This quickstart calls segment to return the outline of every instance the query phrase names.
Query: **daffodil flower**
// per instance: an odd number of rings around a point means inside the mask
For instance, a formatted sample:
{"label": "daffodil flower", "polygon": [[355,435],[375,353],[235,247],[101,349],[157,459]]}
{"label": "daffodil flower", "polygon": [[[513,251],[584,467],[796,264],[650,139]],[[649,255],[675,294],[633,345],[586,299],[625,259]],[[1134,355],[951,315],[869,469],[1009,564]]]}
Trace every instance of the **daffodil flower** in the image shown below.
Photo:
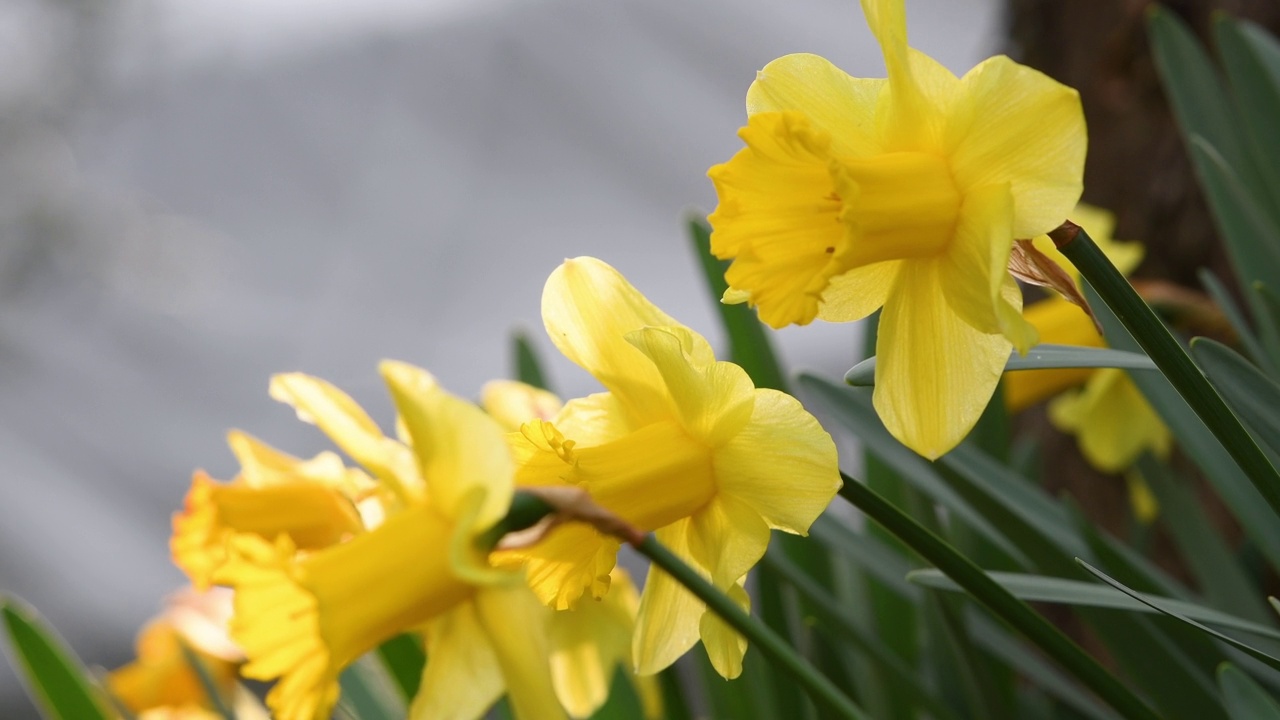
{"label": "daffodil flower", "polygon": [[739,135],[747,145],[728,162],[710,169],[720,202],[711,217],[713,253],[732,262],[725,301],[746,301],[759,308],[760,319],[776,328],[814,320],[853,321],[883,307],[878,336],[874,406],[892,435],[930,459],[953,448],[976,422],[992,394],[1012,347],[1024,352],[1035,342],[1035,331],[1020,315],[1020,293],[1007,268],[1012,241],[1045,233],[1061,223],[1080,195],[1086,138],[1078,93],[1003,56],[988,59],[960,78],[908,45],[903,0],[862,0],[863,11],[885,57],[888,80],[853,78],[815,54],[787,55],[766,65],[747,92],[748,122]]}
{"label": "daffodil flower", "polygon": [[[534,420],[511,437],[518,464],[517,484],[533,486],[572,485],[585,489],[595,502],[640,529],[657,531],[657,538],[746,608],[745,575],[764,553],[772,527],[803,535],[841,486],[832,439],[793,397],[773,390],[756,389],[741,367],[716,360],[706,340],[656,308],[614,269],[593,257],[565,261],[548,279],[541,302],[544,321],[553,343],[570,359],[593,374],[609,392],[569,401],[552,422]],[[638,673],[651,674],[671,664],[701,638],[714,665],[726,678],[739,675],[746,642],[668,575],[651,569],[640,602],[633,652]],[[543,600],[559,608],[572,607],[587,589],[597,598],[605,595],[619,544],[586,525],[567,525],[524,553],[530,584]]]}
{"label": "daffodil flower", "polygon": [[[1167,454],[1171,444],[1170,431],[1123,369],[1104,368],[1040,370],[1009,373],[1005,379],[1006,404],[1014,413],[1056,395],[1049,409],[1049,420],[1059,429],[1076,435],[1083,455],[1095,468],[1108,473],[1118,473],[1130,468],[1142,452],[1150,451],[1162,456]],[[1103,347],[1105,342],[1088,316],[1078,307],[1060,297],[1054,296],[1033,304],[1027,308],[1025,316],[1038,330],[1044,342],[1067,345]],[[1085,229],[1116,267],[1127,276],[1140,262],[1144,253],[1141,243],[1113,240],[1115,220],[1109,212],[1081,204],[1072,213],[1074,221]],[[1078,283],[1079,273],[1069,261],[1057,251],[1050,239],[1042,236],[1035,239],[1036,248],[1054,260]],[[1082,384],[1083,390],[1072,391]]]}
{"label": "daffodil flower", "polygon": [[339,693],[338,677],[342,669],[382,642],[404,631],[423,632],[429,660],[409,715],[413,720],[480,717],[506,688],[517,716],[526,720],[565,717],[550,678],[544,609],[523,583],[520,574],[493,568],[475,538],[507,513],[513,490],[513,467],[499,426],[478,408],[443,391],[427,372],[402,363],[384,362],[381,369],[397,408],[404,442],[387,439],[351,399],[326,383],[298,374],[275,378],[272,395],[291,404],[375,476],[395,486],[400,499],[377,527],[332,546],[299,556],[293,536],[279,533],[272,541],[248,532],[230,539],[228,559],[213,578],[236,589],[232,634],[249,658],[241,673],[259,680],[280,678],[266,699],[280,720],[317,720],[328,718]]}

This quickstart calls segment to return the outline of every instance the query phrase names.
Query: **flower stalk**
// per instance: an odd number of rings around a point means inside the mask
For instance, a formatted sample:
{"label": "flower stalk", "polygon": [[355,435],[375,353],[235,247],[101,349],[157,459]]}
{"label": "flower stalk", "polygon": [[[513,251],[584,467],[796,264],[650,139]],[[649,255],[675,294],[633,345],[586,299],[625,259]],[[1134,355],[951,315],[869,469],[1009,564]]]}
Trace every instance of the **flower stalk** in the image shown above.
{"label": "flower stalk", "polygon": [[[652,533],[643,533],[615,522],[593,523],[599,530],[611,534],[628,543],[702,601],[725,622],[759,648],[778,666],[791,675],[809,694],[812,699],[833,717],[862,720],[870,717],[833,683],[805,660],[778,635],[743,609],[732,599],[658,541]],[[509,534],[528,530],[563,510],[545,497],[523,490],[515,492],[509,513],[477,539],[482,548],[491,548]],[[586,515],[578,514],[570,510],[565,519],[590,521]]]}
{"label": "flower stalk", "polygon": [[1069,220],[1049,234],[1058,248],[1075,266],[1179,393],[1229,453],[1273,510],[1280,516],[1280,475],[1242,423],[1159,318],[1083,229]]}

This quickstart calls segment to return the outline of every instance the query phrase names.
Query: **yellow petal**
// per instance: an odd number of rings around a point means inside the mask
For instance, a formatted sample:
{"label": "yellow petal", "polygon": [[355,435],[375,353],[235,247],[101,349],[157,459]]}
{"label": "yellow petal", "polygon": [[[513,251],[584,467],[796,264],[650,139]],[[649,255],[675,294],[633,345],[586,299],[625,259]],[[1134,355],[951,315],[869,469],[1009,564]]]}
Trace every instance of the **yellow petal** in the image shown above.
{"label": "yellow petal", "polygon": [[956,123],[950,128],[951,164],[957,183],[965,190],[1009,182],[1014,202],[1013,231],[1016,238],[1031,238],[1057,227],[1069,214],[1080,196],[1086,145],[1084,118],[1077,92],[1036,71],[1000,55],[983,62],[964,76],[960,113],[972,117],[969,123]]}
{"label": "yellow petal", "polygon": [[[742,661],[747,649],[747,640],[713,612],[708,611],[703,614],[699,624],[702,641],[712,665],[721,676],[728,680],[736,679],[742,673]],[[746,612],[750,611],[750,598],[743,586],[735,583],[726,590],[728,596]]]}
{"label": "yellow petal", "polygon": [[1106,368],[1097,371],[1088,381],[1083,391],[1059,398],[1049,405],[1049,418],[1059,429],[1076,433],[1083,455],[1093,466],[1104,472],[1117,473],[1129,468],[1143,451],[1149,450],[1159,455],[1167,454],[1171,441],[1169,430],[1123,370]]}
{"label": "yellow petal", "polygon": [[1025,353],[1036,341],[1036,330],[1023,317],[1021,311],[1021,295],[1007,269],[1013,238],[1011,228],[1013,201],[1007,184],[977,188],[966,196],[951,246],[941,256],[940,276],[943,292],[953,311],[980,333],[1003,333],[1020,353]]}
{"label": "yellow petal", "polygon": [[300,480],[306,480],[345,490],[351,490],[361,483],[356,478],[363,474],[349,472],[337,455],[331,452],[321,452],[308,461],[283,452],[248,434],[238,430],[231,430],[227,436],[228,444],[241,466],[240,475],[248,485],[258,487]]}
{"label": "yellow petal", "polygon": [[[641,596],[632,648],[636,672],[642,675],[649,675],[659,672],[672,664],[699,640],[699,621],[705,610],[705,605],[671,577],[655,566],[651,566]],[[657,540],[686,562],[691,560],[688,539],[688,529],[691,521],[685,519],[656,531]]]}
{"label": "yellow petal", "polygon": [[726,590],[744,576],[762,557],[769,543],[770,530],[757,511],[744,502],[722,495],[692,516],[689,531],[689,550],[696,563],[710,572],[712,581],[719,589]]}
{"label": "yellow petal", "polygon": [[619,546],[618,540],[603,536],[593,528],[584,523],[565,525],[554,529],[549,536],[531,548],[500,552],[495,555],[499,563],[507,557],[524,560],[528,584],[541,601],[559,610],[580,606],[579,599],[588,591],[594,599],[604,597],[610,586],[610,572],[614,567]]}
{"label": "yellow petal", "polygon": [[550,669],[550,644],[547,636],[548,610],[542,606],[523,584],[513,583],[483,588],[477,593],[474,601],[480,620],[492,645],[506,685],[510,702],[517,720],[553,720],[567,717],[556,695]]}
{"label": "yellow petal", "polygon": [[811,524],[826,508],[841,485],[835,445],[830,436],[796,399],[782,392],[757,389],[751,421],[730,441],[714,455],[715,474],[722,493],[747,504],[772,527],[804,535]]}
{"label": "yellow petal", "polygon": [[554,394],[521,382],[504,380],[495,380],[485,384],[481,391],[481,406],[504,430],[509,432],[518,430],[520,426],[532,419],[552,420],[562,408],[561,400]]}
{"label": "yellow petal", "polygon": [[504,516],[510,504],[513,488],[514,465],[507,452],[504,434],[496,422],[476,406],[444,391],[426,371],[405,363],[384,360],[379,366],[402,420],[412,439],[413,450],[432,505],[449,518],[459,518],[461,498],[478,490],[484,492],[484,502],[474,520],[479,528],[489,526]]}
{"label": "yellow petal", "polygon": [[746,102],[748,114],[765,113],[799,112],[806,116],[813,127],[831,136],[831,151],[842,156],[857,156],[877,153],[882,150],[873,124],[876,99],[884,84],[884,80],[853,78],[821,56],[801,53],[786,55],[770,62],[760,71],[748,90]]}
{"label": "yellow petal", "polygon": [[833,277],[822,295],[817,317],[828,322],[851,322],[864,318],[883,306],[902,262],[894,260],[858,267]]}
{"label": "yellow petal", "polygon": [[409,493],[416,492],[418,479],[414,472],[412,456],[404,446],[384,436],[381,430],[353,399],[326,381],[300,373],[274,375],[271,381],[269,391],[272,398],[292,406],[302,421],[315,424],[341,449],[380,479],[393,484],[399,489]]}
{"label": "yellow petal", "polygon": [[472,720],[483,716],[486,710],[498,700],[505,688],[503,674],[487,632],[480,620],[475,603],[466,602],[429,623],[426,629],[426,647],[428,662],[424,668],[419,691],[414,698],[408,714],[409,720]]}
{"label": "yellow petal", "polygon": [[690,338],[696,334],[684,328],[646,328],[627,334],[627,340],[650,359],[662,377],[666,391],[673,400],[685,431],[712,447],[720,446],[738,432],[751,416],[754,399],[754,385],[744,370],[735,364],[724,362],[697,364],[687,348],[696,341]]}
{"label": "yellow petal", "polygon": [[842,204],[830,172],[830,135],[812,127],[806,115],[791,111],[752,114],[739,134],[747,145],[728,162],[709,169],[720,202],[708,219],[712,226],[711,250],[718,258],[734,260],[725,276],[730,288],[749,294],[750,302],[758,307],[761,320],[774,328],[811,322],[818,312],[818,303],[831,277],[844,270],[841,257],[848,251],[847,230],[838,219]]}
{"label": "yellow petal", "polygon": [[[1024,318],[1037,329],[1041,342],[1054,344],[1095,347],[1102,347],[1104,343],[1090,319],[1081,308],[1059,297],[1053,297],[1032,304],[1025,309]],[[1061,369],[1008,372],[1004,377],[1005,402],[1010,412],[1016,413],[1084,383],[1094,370],[1084,368],[1065,368]]]}
{"label": "yellow petal", "polygon": [[940,261],[918,261],[905,264],[881,317],[878,336],[876,373],[873,403],[886,428],[901,442],[927,458],[934,459],[953,448],[973,428],[993,393],[1012,346],[1003,335],[977,332],[952,310],[942,290]]}
{"label": "yellow petal", "polygon": [[[657,308],[612,267],[594,258],[582,257],[566,261],[548,277],[542,297],[542,315],[549,336],[564,355],[596,377],[626,409],[631,419],[641,425],[645,419],[665,416],[669,407],[658,371],[649,359],[624,339],[627,333],[649,326],[683,327],[678,322]],[[704,340],[689,349],[703,363],[714,359],[710,346]]]}
{"label": "yellow petal", "polygon": [[[764,554],[769,540],[769,528],[753,508],[729,497],[721,496],[691,518],[689,533],[690,552],[697,565],[708,570],[713,584],[732,598],[745,610],[749,610],[749,599],[739,583]],[[747,641],[711,612],[706,612],[700,620],[699,631],[710,660],[719,673],[727,679],[737,677],[742,671],[742,658],[747,646]]]}
{"label": "yellow petal", "polygon": [[578,444],[585,446],[601,445],[619,439],[635,429],[627,420],[625,408],[612,393],[597,393],[586,397],[573,399],[566,403],[554,420],[554,425]]}

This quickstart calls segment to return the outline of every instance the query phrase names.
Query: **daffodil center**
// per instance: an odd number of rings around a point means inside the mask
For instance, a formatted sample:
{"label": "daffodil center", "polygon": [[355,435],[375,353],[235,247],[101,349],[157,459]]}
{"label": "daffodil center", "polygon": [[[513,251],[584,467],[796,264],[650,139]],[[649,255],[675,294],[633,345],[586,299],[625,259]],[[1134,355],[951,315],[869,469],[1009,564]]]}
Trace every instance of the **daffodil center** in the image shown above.
{"label": "daffodil center", "polygon": [[945,160],[933,154],[916,152],[894,152],[864,158],[840,159],[832,167],[838,194],[843,201],[840,220],[853,230],[851,245],[845,258],[850,268],[882,261],[933,256],[945,250],[951,241],[962,199]]}

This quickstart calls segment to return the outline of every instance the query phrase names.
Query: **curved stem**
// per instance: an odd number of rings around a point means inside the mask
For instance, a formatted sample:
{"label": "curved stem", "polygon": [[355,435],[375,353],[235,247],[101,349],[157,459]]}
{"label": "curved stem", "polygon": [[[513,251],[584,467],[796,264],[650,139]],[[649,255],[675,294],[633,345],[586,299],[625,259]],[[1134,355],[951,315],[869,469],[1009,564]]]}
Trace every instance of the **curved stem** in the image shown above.
{"label": "curved stem", "polygon": [[857,480],[843,473],[844,484],[839,494],[890,532],[949,577],[998,617],[1020,632],[1126,718],[1133,720],[1159,720],[1159,716],[1142,700],[1062,632],[988,576],[985,572],[951,546]]}
{"label": "curved stem", "polygon": [[1082,228],[1068,221],[1049,234],[1058,248],[1076,267],[1174,387],[1229,453],[1273,510],[1280,516],[1280,474],[1223,399],[1162,322]]}

